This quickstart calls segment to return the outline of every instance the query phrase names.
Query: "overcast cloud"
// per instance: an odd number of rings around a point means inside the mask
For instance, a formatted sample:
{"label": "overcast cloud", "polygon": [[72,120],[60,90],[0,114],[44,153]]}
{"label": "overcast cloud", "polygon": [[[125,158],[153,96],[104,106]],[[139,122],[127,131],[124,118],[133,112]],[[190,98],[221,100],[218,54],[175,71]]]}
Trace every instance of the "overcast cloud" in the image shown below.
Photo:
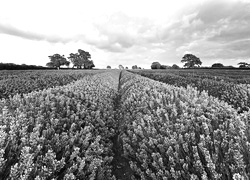
{"label": "overcast cloud", "polygon": [[69,53],[82,49],[90,52],[97,68],[105,68],[108,64],[115,68],[120,64],[130,67],[135,64],[145,68],[149,68],[152,62],[156,61],[168,65],[177,64],[181,65],[180,61],[185,53],[191,53],[199,57],[205,66],[210,66],[216,62],[220,62],[226,65],[232,65],[236,66],[238,62],[243,61],[250,63],[250,1],[242,0],[208,0],[198,1],[176,0],[175,2],[163,0],[141,1],[97,1],[52,1],[21,1],[12,1],[1,2],[0,11],[0,62],[11,62],[20,64],[24,63],[28,64],[45,65],[48,60],[48,56],[57,53],[65,54],[67,57]]}

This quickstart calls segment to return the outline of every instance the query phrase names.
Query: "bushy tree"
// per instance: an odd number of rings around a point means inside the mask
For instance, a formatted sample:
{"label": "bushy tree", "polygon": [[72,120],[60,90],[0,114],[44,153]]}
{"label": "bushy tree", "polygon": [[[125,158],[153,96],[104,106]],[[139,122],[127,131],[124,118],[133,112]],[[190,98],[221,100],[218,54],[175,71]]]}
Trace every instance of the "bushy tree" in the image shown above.
{"label": "bushy tree", "polygon": [[161,68],[161,64],[158,62],[153,62],[151,66],[151,69],[160,69]]}
{"label": "bushy tree", "polygon": [[68,60],[69,58],[73,65],[73,69],[74,67],[81,68],[83,64],[83,62],[79,57],[78,53],[70,53],[70,57],[69,55]]}
{"label": "bushy tree", "polygon": [[67,58],[70,59],[71,63],[72,61],[73,67],[73,68],[76,67],[80,69],[83,63],[80,58],[79,59],[78,53],[70,53],[69,57]]}
{"label": "bushy tree", "polygon": [[111,69],[111,65],[110,67],[108,64],[107,69]]}
{"label": "bushy tree", "polygon": [[132,69],[138,69],[138,67],[139,66],[136,65],[132,66]]}
{"label": "bushy tree", "polygon": [[179,69],[180,67],[178,65],[174,64],[172,65],[172,69]]}
{"label": "bushy tree", "polygon": [[223,68],[225,66],[223,64],[219,63],[214,63],[212,66],[212,68]]}
{"label": "bushy tree", "polygon": [[79,49],[78,52],[79,53],[71,53],[69,57],[67,58],[70,59],[73,65],[74,68],[76,66],[78,68],[91,69],[95,66],[92,60],[90,60],[91,56],[89,52]]}
{"label": "bushy tree", "polygon": [[171,66],[165,65],[161,65],[160,69],[169,69],[170,67]]}
{"label": "bushy tree", "polygon": [[51,56],[47,56],[50,58],[50,62],[49,62],[45,65],[49,67],[54,67],[59,69],[60,67],[64,65],[69,66],[70,62],[66,60],[67,59],[63,56],[65,55],[55,54]]}
{"label": "bushy tree", "polygon": [[192,68],[196,67],[197,64],[198,68],[202,63],[200,59],[194,55],[192,54],[185,54],[181,61],[182,63],[186,63],[184,65],[184,67],[190,68]]}
{"label": "bushy tree", "polygon": [[239,64],[238,62],[239,68],[246,68],[250,67],[250,64],[249,64],[245,62],[240,62]]}
{"label": "bushy tree", "polygon": [[94,64],[93,61],[93,60],[87,60],[84,64],[84,69],[91,69],[96,66]]}
{"label": "bushy tree", "polygon": [[91,56],[89,52],[79,49],[78,51],[79,55],[80,58],[83,59],[83,63],[84,69],[92,69],[94,66],[95,68],[95,66],[92,60],[90,60],[91,58]]}

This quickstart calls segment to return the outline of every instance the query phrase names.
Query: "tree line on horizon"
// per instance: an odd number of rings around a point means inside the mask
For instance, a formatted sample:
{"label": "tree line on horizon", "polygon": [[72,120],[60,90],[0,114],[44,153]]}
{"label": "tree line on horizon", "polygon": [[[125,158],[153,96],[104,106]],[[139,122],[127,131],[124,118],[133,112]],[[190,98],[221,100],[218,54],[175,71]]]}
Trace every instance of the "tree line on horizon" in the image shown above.
{"label": "tree line on horizon", "polygon": [[[89,52],[80,49],[79,48],[77,53],[70,53],[68,60],[63,56],[65,55],[56,54],[49,56],[50,60],[51,61],[46,64],[47,67],[40,66],[34,65],[29,65],[23,64],[19,65],[14,63],[0,63],[0,70],[19,70],[38,69],[48,69],[55,68],[60,69],[62,65],[63,66],[67,66],[68,69],[71,62],[74,66],[72,68],[76,67],[78,69],[91,69],[95,66],[93,60],[90,60],[91,56]],[[181,61],[183,63],[185,63],[183,68],[199,68],[202,63],[200,59],[201,58],[199,58],[192,54],[185,54]],[[177,69],[181,68],[178,65],[174,64],[171,66],[167,65],[163,65],[158,62],[153,62],[151,66],[151,69]],[[221,63],[215,63],[210,67],[201,67],[204,68],[226,68],[231,69],[237,67],[231,66],[225,66]],[[250,68],[250,63],[242,62],[238,63],[239,67],[237,68],[246,69]],[[133,65],[131,69],[144,69],[136,65]],[[120,69],[130,69],[127,67],[124,68],[121,64],[117,67]],[[107,69],[111,69],[111,65],[107,65]]]}
{"label": "tree line on horizon", "polygon": [[[183,66],[186,68],[200,68],[202,62],[199,58],[192,54],[185,54],[180,62],[185,63]],[[172,66],[162,65],[158,62],[153,62],[151,66],[151,69],[177,69],[181,68],[179,66],[175,64]],[[234,68],[236,67],[230,66],[225,66],[221,63],[215,63],[210,67],[206,67],[209,68]],[[239,64],[238,62],[239,68],[250,68],[250,64],[245,62],[240,62]]]}
{"label": "tree line on horizon", "polygon": [[31,65],[21,64],[21,65],[13,63],[4,63],[0,62],[0,70],[27,70],[34,69],[38,70],[45,69],[49,69],[51,68],[40,66],[35,65]]}
{"label": "tree line on horizon", "polygon": [[[65,66],[69,67],[70,63],[74,64],[72,68],[76,67],[78,69],[91,69],[95,66],[92,59],[91,61],[91,56],[89,52],[80,49],[79,48],[77,53],[70,53],[69,57],[65,58],[64,55],[56,54],[55,54],[51,56],[47,56],[50,58],[50,62],[49,62],[45,65],[52,68],[55,68],[60,69],[60,67],[65,65]],[[69,62],[67,59],[67,58],[70,60]]]}
{"label": "tree line on horizon", "polygon": [[[182,59],[181,62],[186,64],[182,65],[185,67],[183,68],[200,68],[202,62],[199,58],[192,54],[185,54]],[[180,68],[178,65],[174,64],[171,66],[167,65],[163,65],[158,62],[153,62],[151,66],[151,69],[178,69]],[[221,63],[215,63],[210,67],[203,67],[206,68],[234,68],[236,67],[230,66],[225,66]],[[250,64],[245,62],[240,62],[239,64],[238,62],[239,68],[250,68]],[[132,69],[142,69],[142,68],[136,65],[134,65],[133,64]],[[128,67],[124,68],[122,65],[118,65],[119,69],[128,69]],[[111,66],[109,65],[108,64],[107,69],[111,69]]]}

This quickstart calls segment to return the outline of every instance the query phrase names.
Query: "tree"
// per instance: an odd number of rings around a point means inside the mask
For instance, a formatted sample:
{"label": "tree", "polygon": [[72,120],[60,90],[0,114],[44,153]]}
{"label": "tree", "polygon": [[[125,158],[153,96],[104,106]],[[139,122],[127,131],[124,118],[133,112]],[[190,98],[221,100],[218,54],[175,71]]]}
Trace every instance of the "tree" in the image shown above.
{"label": "tree", "polygon": [[151,69],[160,69],[161,68],[161,64],[158,62],[153,62],[151,66]]}
{"label": "tree", "polygon": [[59,69],[60,67],[64,65],[69,66],[70,62],[66,60],[66,59],[63,54],[62,56],[59,54],[55,54],[51,56],[47,56],[50,58],[50,62],[49,62],[45,65],[49,67],[54,67]]}
{"label": "tree", "polygon": [[127,69],[128,69],[128,67],[124,68]]}
{"label": "tree", "polygon": [[76,66],[78,68],[91,69],[95,66],[92,60],[90,60],[91,56],[89,52],[79,49],[78,52],[79,53],[71,53],[69,57],[67,58],[70,59],[73,65],[74,68]]}
{"label": "tree", "polygon": [[170,67],[171,66],[165,65],[161,65],[160,69],[169,69]]}
{"label": "tree", "polygon": [[121,65],[118,66],[120,70],[123,70],[125,68]]}
{"label": "tree", "polygon": [[137,65],[133,65],[132,68],[133,69],[138,69],[138,66]]}
{"label": "tree", "polygon": [[227,66],[224,66],[224,67],[232,69],[236,68],[235,67],[231,65]]}
{"label": "tree", "polygon": [[196,67],[197,64],[198,68],[202,63],[200,59],[194,55],[192,54],[185,54],[181,61],[182,63],[186,63],[184,65],[184,67],[190,68],[192,68]]}
{"label": "tree", "polygon": [[84,64],[84,69],[92,69],[94,66],[95,68],[95,66],[92,60],[87,60]]}
{"label": "tree", "polygon": [[250,67],[250,64],[249,64],[245,62],[240,62],[239,64],[238,62],[239,68],[246,68]]}
{"label": "tree", "polygon": [[73,65],[73,69],[76,65],[76,67],[81,69],[84,62],[81,60],[78,54],[79,53],[70,53],[70,57],[69,55],[68,60],[69,58]]}
{"label": "tree", "polygon": [[225,66],[223,64],[219,63],[214,63],[212,66],[212,68],[223,68]]}
{"label": "tree", "polygon": [[108,64],[107,69],[111,69],[111,65],[110,67]]}
{"label": "tree", "polygon": [[174,64],[172,65],[172,69],[179,69],[180,67],[178,65]]}
{"label": "tree", "polygon": [[84,69],[91,69],[96,66],[94,64],[93,61],[89,60],[90,58],[91,60],[91,56],[89,52],[79,49],[78,51],[80,59],[84,62],[83,63]]}

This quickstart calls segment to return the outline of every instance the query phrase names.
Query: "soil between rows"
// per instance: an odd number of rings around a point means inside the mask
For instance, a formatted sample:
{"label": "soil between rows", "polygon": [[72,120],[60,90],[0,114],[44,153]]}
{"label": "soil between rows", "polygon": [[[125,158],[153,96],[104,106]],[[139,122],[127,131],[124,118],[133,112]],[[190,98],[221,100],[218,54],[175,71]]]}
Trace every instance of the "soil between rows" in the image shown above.
{"label": "soil between rows", "polygon": [[124,154],[123,147],[123,142],[121,137],[120,139],[120,135],[122,131],[124,124],[123,120],[120,116],[119,110],[120,108],[120,102],[121,96],[119,92],[120,90],[120,85],[121,73],[122,73],[121,71],[119,75],[118,94],[114,102],[114,106],[116,114],[115,115],[116,122],[117,124],[116,128],[116,132],[115,136],[111,139],[113,144],[113,148],[112,148],[114,155],[112,163],[111,162],[112,168],[112,173],[116,178],[118,180],[131,180],[131,176],[133,175],[133,172],[129,164],[129,160],[122,155]]}

